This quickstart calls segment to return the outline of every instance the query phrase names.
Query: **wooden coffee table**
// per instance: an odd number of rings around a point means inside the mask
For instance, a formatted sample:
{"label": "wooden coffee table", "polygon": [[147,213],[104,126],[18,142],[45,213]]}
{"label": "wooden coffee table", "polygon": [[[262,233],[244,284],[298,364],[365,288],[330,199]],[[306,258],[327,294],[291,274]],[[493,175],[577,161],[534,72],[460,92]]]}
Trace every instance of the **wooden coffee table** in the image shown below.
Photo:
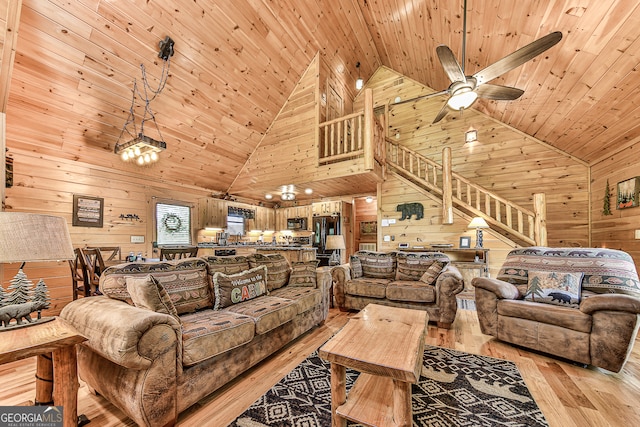
{"label": "wooden coffee table", "polygon": [[[427,313],[423,311],[369,304],[346,324],[335,336],[319,349],[320,357],[331,362],[332,427],[345,427],[348,420],[372,426],[412,426],[411,384],[418,382],[423,361],[424,339],[428,317]],[[347,400],[346,389],[346,367],[362,372],[350,391]]]}

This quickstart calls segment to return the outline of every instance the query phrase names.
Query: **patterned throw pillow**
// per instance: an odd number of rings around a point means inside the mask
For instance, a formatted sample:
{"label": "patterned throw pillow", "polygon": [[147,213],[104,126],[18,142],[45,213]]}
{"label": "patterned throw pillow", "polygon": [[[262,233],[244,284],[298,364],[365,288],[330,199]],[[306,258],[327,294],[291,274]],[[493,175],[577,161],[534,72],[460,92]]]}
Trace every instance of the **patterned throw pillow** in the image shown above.
{"label": "patterned throw pillow", "polygon": [[168,314],[179,320],[177,312],[165,288],[151,274],[143,277],[136,277],[130,276],[126,278],[126,282],[127,290],[135,306],[160,313]]}
{"label": "patterned throw pillow", "polygon": [[445,265],[449,262],[449,258],[445,254],[438,252],[423,252],[419,253],[413,252],[400,252],[396,254],[397,262],[397,266],[395,280],[408,281],[418,281],[431,265],[437,260],[441,262]]}
{"label": "patterned throw pillow", "polygon": [[243,256],[207,256],[205,259],[209,266],[210,274],[214,274],[216,272],[222,272],[226,274],[236,274],[250,269],[249,261],[247,257]]}
{"label": "patterned throw pillow", "polygon": [[214,310],[220,309],[267,294],[266,282],[267,276],[267,267],[263,265],[243,272],[229,275],[221,272],[214,273],[213,280],[215,299]]}
{"label": "patterned throw pillow", "polygon": [[559,305],[567,307],[578,308],[580,303],[581,285],[583,273],[579,272],[574,272],[568,273],[537,271],[529,270],[528,275],[528,287],[524,299],[528,301]]}
{"label": "patterned throw pillow", "polygon": [[440,261],[436,260],[427,268],[424,274],[420,277],[420,281],[430,285],[431,284],[435,283],[436,279],[443,269],[446,264]]}
{"label": "patterned throw pillow", "polygon": [[362,251],[358,253],[362,266],[364,277],[387,279],[395,279],[396,273],[396,257],[395,253],[369,252]]}
{"label": "patterned throw pillow", "polygon": [[292,269],[289,280],[289,286],[310,287],[316,287],[316,271],[318,263],[318,260],[308,261],[292,262]]}
{"label": "patterned throw pillow", "polygon": [[291,269],[287,260],[282,254],[271,254],[267,255],[259,254],[254,254],[249,257],[249,261],[250,269],[264,264],[267,268],[267,287],[268,291],[278,289],[284,286],[288,283]]}
{"label": "patterned throw pillow", "polygon": [[352,278],[354,279],[362,277],[363,275],[362,265],[359,257],[352,255],[350,257],[350,265],[352,272]]}

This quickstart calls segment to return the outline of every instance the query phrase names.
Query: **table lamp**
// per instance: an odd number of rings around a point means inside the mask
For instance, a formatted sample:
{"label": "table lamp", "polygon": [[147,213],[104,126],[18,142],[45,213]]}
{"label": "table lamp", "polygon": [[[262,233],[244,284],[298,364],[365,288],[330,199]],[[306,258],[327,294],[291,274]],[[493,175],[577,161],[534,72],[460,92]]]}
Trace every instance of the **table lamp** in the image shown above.
{"label": "table lamp", "polygon": [[329,265],[340,265],[340,257],[339,250],[346,249],[345,243],[343,235],[328,235],[326,238],[326,244],[325,248],[328,250],[333,250],[333,251],[329,260]]}
{"label": "table lamp", "polygon": [[476,248],[483,248],[483,235],[482,228],[489,228],[489,226],[485,220],[481,217],[474,217],[470,223],[469,222],[468,228],[476,228]]}
{"label": "table lamp", "polygon": [[[9,287],[10,293],[0,286],[0,297],[3,303],[0,308],[1,312],[10,318],[4,324],[5,328],[22,325],[21,318],[31,322],[30,313],[41,310],[48,307],[48,292],[41,278],[34,290],[23,269],[26,262],[34,262],[68,260],[73,259],[75,256],[65,218],[55,216],[17,212],[0,212],[0,263],[21,263],[18,273],[14,277]],[[16,325],[8,325],[11,319],[16,319]],[[4,325],[0,324],[0,331]]]}

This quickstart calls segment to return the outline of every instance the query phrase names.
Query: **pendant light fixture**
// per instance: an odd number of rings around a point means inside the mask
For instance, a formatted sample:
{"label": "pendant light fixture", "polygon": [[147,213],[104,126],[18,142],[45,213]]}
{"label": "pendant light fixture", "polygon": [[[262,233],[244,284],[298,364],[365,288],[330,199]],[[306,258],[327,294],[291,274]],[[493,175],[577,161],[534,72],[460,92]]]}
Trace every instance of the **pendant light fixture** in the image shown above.
{"label": "pendant light fixture", "polygon": [[357,90],[361,90],[363,87],[363,80],[360,75],[360,62],[356,62],[356,67],[358,71],[358,77],[356,81],[356,85],[355,86]]}
{"label": "pendant light fixture", "polygon": [[[138,86],[138,81],[134,80],[132,93],[133,93],[129,114],[114,148],[114,152],[125,162],[132,161],[141,166],[157,161],[160,153],[166,149],[166,144],[163,139],[150,104],[163,90],[168,79],[170,63],[170,58],[174,53],[174,42],[168,35],[164,40],[160,41],[159,46],[160,50],[158,55],[163,61],[162,75],[157,89],[152,89],[149,85],[144,64],[140,64],[142,75],[142,90]],[[139,130],[136,125],[135,109],[137,97],[145,104]],[[159,140],[144,134],[145,121],[153,121]]]}

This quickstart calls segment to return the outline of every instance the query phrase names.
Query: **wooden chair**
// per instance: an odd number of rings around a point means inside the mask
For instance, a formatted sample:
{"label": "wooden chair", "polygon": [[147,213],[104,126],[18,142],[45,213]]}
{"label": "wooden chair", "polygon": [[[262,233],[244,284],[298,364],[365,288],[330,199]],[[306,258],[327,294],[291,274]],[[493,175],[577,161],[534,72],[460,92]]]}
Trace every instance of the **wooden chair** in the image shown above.
{"label": "wooden chair", "polygon": [[118,262],[118,261],[122,261],[121,252],[121,248],[118,246],[114,247],[94,247],[100,250],[103,261],[106,264],[114,264]]}
{"label": "wooden chair", "polygon": [[80,249],[86,268],[88,281],[91,291],[90,295],[100,295],[99,288],[98,290],[100,273],[106,268],[100,252],[99,248],[86,248]]}
{"label": "wooden chair", "polygon": [[185,247],[160,248],[160,260],[173,260],[187,258],[192,257],[196,257],[198,249],[196,246],[189,246]]}
{"label": "wooden chair", "polygon": [[86,266],[84,261],[84,257],[80,248],[74,249],[75,257],[73,260],[68,260],[71,272],[72,282],[72,296],[73,300],[76,300],[80,291],[84,297],[90,296],[90,287],[88,281]]}

